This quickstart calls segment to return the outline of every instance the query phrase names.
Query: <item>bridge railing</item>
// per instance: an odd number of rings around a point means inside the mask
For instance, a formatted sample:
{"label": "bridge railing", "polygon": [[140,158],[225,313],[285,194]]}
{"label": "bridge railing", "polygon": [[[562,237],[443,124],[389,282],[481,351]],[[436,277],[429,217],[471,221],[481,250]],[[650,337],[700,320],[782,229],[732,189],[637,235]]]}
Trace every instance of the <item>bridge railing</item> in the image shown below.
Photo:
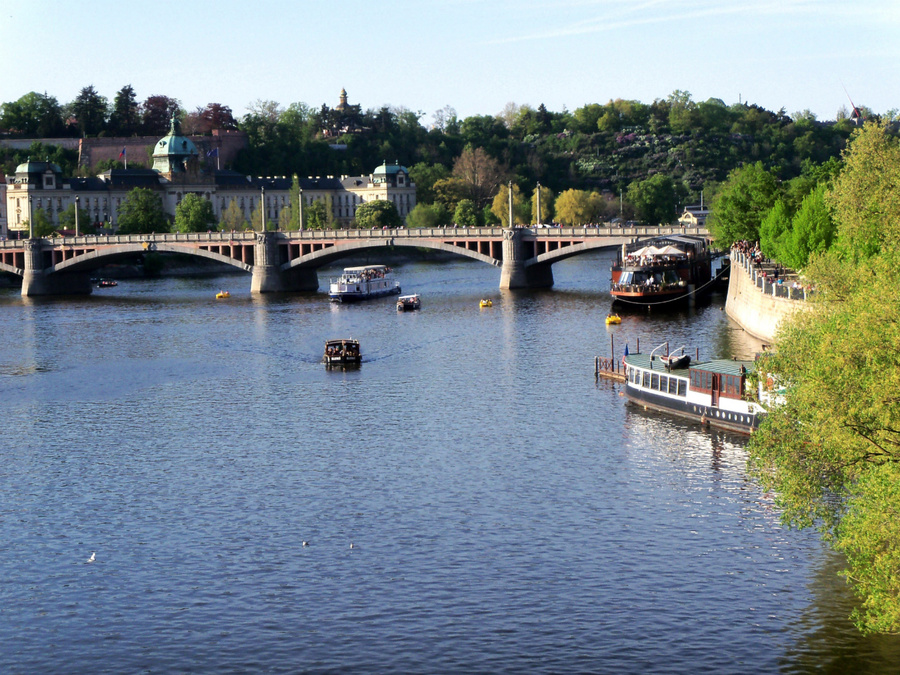
{"label": "bridge railing", "polygon": [[[503,237],[504,227],[477,227],[473,228],[406,228],[382,230],[349,229],[345,230],[311,230],[275,232],[276,238],[291,241],[386,239],[483,238],[497,239]],[[44,238],[44,245],[80,246],[155,243],[249,242],[255,242],[258,233],[250,230],[216,232],[90,235]],[[601,237],[649,237],[682,234],[697,236],[708,236],[707,228],[671,226],[632,226],[626,227],[605,226],[601,227],[566,227],[524,228],[526,235],[544,238]],[[0,241],[0,249],[22,249],[25,240]]]}

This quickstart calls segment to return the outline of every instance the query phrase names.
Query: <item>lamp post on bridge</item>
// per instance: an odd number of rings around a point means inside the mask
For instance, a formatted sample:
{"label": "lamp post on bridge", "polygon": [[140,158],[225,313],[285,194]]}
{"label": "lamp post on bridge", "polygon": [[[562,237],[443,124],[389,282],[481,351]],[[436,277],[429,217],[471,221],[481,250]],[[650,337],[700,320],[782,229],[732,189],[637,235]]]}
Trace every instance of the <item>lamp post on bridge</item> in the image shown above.
{"label": "lamp post on bridge", "polygon": [[260,205],[261,219],[261,228],[262,232],[266,232],[266,217],[265,194],[265,187],[261,185],[261,201]]}
{"label": "lamp post on bridge", "polygon": [[29,239],[34,239],[33,216],[33,197],[29,195],[28,199],[28,203],[29,211],[28,215],[29,229]]}
{"label": "lamp post on bridge", "polygon": [[540,225],[542,221],[541,218],[541,186],[539,182],[537,182],[536,203],[536,212],[537,210],[536,218],[536,224]]}
{"label": "lamp post on bridge", "polygon": [[75,237],[79,236],[79,212],[80,198],[77,194],[75,197]]}

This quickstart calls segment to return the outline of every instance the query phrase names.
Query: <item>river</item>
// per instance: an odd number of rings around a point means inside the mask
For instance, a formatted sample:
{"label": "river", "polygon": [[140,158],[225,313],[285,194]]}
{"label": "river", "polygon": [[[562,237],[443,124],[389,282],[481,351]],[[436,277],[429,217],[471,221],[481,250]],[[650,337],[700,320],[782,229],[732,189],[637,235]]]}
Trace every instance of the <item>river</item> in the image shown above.
{"label": "river", "polygon": [[[707,357],[751,354],[760,347],[724,315],[724,299],[673,314],[625,314],[622,325],[606,327],[610,257],[595,254],[557,263],[552,291],[500,292],[498,270],[472,261],[398,263],[403,291],[422,293],[422,311],[398,314],[392,298],[339,307],[326,301],[327,272],[320,274],[320,294],[251,297],[249,276],[124,281],[87,298],[23,300],[15,290],[0,290],[0,406],[4,421],[0,483],[0,672],[319,672],[884,673],[900,664],[900,637],[861,637],[847,620],[854,598],[837,574],[842,563],[812,532],[783,529],[772,498],[746,477],[744,439],[626,406],[618,383],[593,379],[593,357],[640,341],[645,351],[666,340]],[[359,338],[365,361],[357,371],[327,371],[319,362],[326,338]],[[220,287],[232,292],[229,300],[213,299]],[[493,308],[478,309],[479,298],[492,297]]]}

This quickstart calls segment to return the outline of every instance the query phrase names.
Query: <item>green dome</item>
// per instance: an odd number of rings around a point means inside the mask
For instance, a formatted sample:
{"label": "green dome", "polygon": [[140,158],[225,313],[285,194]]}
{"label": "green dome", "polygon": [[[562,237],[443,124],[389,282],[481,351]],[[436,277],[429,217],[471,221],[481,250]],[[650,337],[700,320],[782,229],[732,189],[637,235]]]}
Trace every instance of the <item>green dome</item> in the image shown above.
{"label": "green dome", "polygon": [[373,172],[373,176],[381,176],[385,177],[395,175],[401,171],[408,174],[408,169],[396,162],[389,164],[386,161]]}
{"label": "green dome", "polygon": [[180,124],[175,116],[173,116],[170,129],[168,134],[157,142],[154,150],[153,157],[173,157],[186,158],[199,155],[198,150],[191,140],[181,134]]}
{"label": "green dome", "polygon": [[61,174],[62,170],[59,165],[45,161],[31,161],[29,157],[27,162],[18,165],[15,171],[16,174],[24,173],[31,174],[35,173],[42,174],[49,170],[56,174]]}

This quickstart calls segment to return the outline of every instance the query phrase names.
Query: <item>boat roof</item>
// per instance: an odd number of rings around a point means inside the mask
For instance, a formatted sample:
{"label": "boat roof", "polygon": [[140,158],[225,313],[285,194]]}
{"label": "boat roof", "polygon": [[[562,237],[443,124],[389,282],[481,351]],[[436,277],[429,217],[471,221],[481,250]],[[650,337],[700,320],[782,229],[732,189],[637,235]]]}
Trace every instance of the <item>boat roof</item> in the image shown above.
{"label": "boat roof", "polygon": [[350,338],[345,339],[336,339],[326,340],[326,345],[341,344],[359,344],[357,340]]}
{"label": "boat roof", "polygon": [[383,265],[367,265],[363,266],[350,267],[344,268],[344,272],[347,273],[360,272],[368,270],[387,270],[389,266]]}
{"label": "boat roof", "polygon": [[689,377],[689,370],[699,370],[729,375],[741,375],[741,366],[745,368],[745,373],[755,372],[755,362],[751,360],[725,359],[716,359],[703,362],[692,362],[688,368],[674,368],[666,371],[665,366],[661,359],[655,359],[651,368],[650,354],[633,353],[625,356],[625,364],[640,368],[657,370],[661,373],[675,374],[684,377]]}
{"label": "boat roof", "polygon": [[398,300],[416,299],[420,296],[417,294],[411,294],[409,295],[405,295],[399,296]]}

